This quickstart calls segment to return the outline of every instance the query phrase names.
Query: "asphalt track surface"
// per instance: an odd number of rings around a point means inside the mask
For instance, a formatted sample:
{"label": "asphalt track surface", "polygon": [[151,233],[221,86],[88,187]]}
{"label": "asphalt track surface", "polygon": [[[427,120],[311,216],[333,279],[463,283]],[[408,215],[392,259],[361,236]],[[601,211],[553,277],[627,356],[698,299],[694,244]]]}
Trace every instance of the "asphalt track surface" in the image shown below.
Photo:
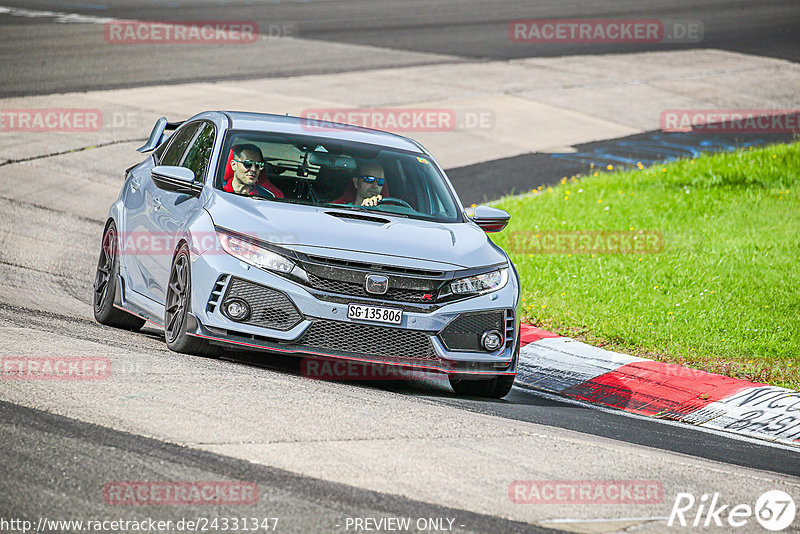
{"label": "asphalt track surface", "polygon": [[[112,45],[105,42],[101,24],[52,23],[49,18],[0,15],[0,80],[0,97],[160,84],[338,72],[394,65],[391,56],[353,60],[325,47],[324,43],[352,44],[420,53],[409,64],[431,64],[455,61],[475,61],[585,54],[600,54],[695,48],[713,48],[799,61],[800,4],[794,0],[749,1],[691,0],[646,0],[559,2],[544,0],[457,0],[378,2],[371,0],[246,0],[235,1],[187,0],[93,0],[89,2],[65,2],[45,0],[3,0],[0,6],[81,14],[100,18],[172,21],[199,20],[255,20],[266,37],[273,28],[290,24],[292,36],[321,42],[321,46],[310,51],[288,52],[279,47],[254,54],[243,44],[240,51],[222,56],[221,46],[206,45],[198,53],[193,46],[173,46],[166,54],[145,45]],[[595,44],[566,43],[520,44],[509,40],[508,23],[517,19],[579,19],[584,18],[700,21],[704,29],[701,42],[669,44],[665,43]]]}
{"label": "asphalt track surface", "polygon": [[[454,517],[466,532],[534,532],[548,529],[509,519],[503,513],[485,514],[398,495],[391,491],[369,490],[367,481],[333,482],[331,473],[314,476],[221,454],[170,443],[169,432],[128,432],[61,414],[84,402],[102,418],[113,398],[63,396],[64,409],[52,398],[26,397],[22,388],[13,402],[0,401],[0,517],[103,518],[209,516],[208,508],[111,508],[102,502],[102,485],[111,480],[250,480],[258,483],[262,497],[257,509],[247,509],[247,515],[281,516],[282,532],[340,531],[343,518],[377,516]],[[507,40],[507,24],[510,19],[571,17],[703,19],[706,37],[702,45],[799,60],[800,6],[797,2],[682,2],[660,7],[661,2],[487,3],[453,1],[385,3],[333,1],[285,2],[101,2],[91,3],[43,2],[1,2],[31,9],[48,9],[108,17],[160,20],[213,19],[254,19],[264,24],[274,21],[301,21],[301,38],[410,50],[423,53],[418,62],[460,61],[586,53],[586,47],[514,45]],[[55,190],[34,194],[9,193],[4,185],[0,216],[4,236],[0,250],[0,321],[7,335],[4,353],[23,350],[36,354],[57,343],[123,354],[176,375],[174,397],[187,398],[197,372],[212,381],[224,381],[229,372],[291,393],[277,394],[254,425],[277,425],[284,407],[305,402],[305,410],[315,410],[311,400],[297,400],[300,367],[296,360],[230,352],[223,362],[177,356],[166,351],[160,331],[149,327],[140,333],[121,332],[98,325],[91,318],[91,284],[103,221],[64,207]],[[541,462],[557,464],[563,479],[577,478],[584,465],[602,470],[601,461],[587,454],[594,445],[622,456],[633,450],[645,478],[652,466],[684,459],[725,474],[742,492],[745,479],[769,480],[800,476],[800,452],[556,400],[517,387],[501,402],[459,398],[439,383],[356,383],[321,383],[314,385],[343,410],[359,406],[432,407],[447,416],[444,426],[482,416],[499,424],[537,425],[540,433],[569,441],[563,454],[544,456]],[[178,53],[158,58],[105,45],[91,25],[55,25],[46,21],[0,15],[2,95],[21,95],[213,79],[215,75]],[[253,58],[243,54],[230,66],[239,76],[261,77],[351,70],[321,53],[313,57]],[[131,144],[93,158],[80,154],[63,156],[59,164],[81,169],[90,181],[118,183],[118,172],[109,173],[104,165]],[[233,389],[234,404],[197,408],[221,421],[248,407],[251,398]],[[454,183],[468,192],[482,172],[480,165],[455,171]],[[594,47],[588,53],[636,51],[638,46]],[[508,460],[490,450],[485,459],[488,466],[501,466]],[[663,481],[675,493],[692,475]],[[180,427],[163,405],[164,428]],[[529,161],[487,163],[502,172],[503,165],[531,165]],[[620,471],[637,471],[636,462],[620,466]],[[15,334],[28,338],[30,346],[15,343]],[[292,425],[314,427],[314,421],[295,421]],[[89,198],[89,202],[107,203],[106,197]],[[225,516],[228,510],[214,508],[213,515]],[[377,67],[366,61],[354,68]],[[554,165],[553,176],[567,171]],[[159,386],[162,377],[149,376]]]}
{"label": "asphalt track surface", "polygon": [[[285,471],[174,445],[73,420],[45,412],[0,402],[0,446],[4,452],[0,462],[1,517],[47,518],[65,520],[107,517],[133,521],[147,517],[157,521],[241,516],[235,506],[215,507],[212,514],[205,505],[159,507],[143,512],[135,508],[109,505],[104,499],[103,488],[109,480],[147,480],[161,476],[168,480],[210,480],[251,481],[258,484],[260,501],[255,507],[248,507],[247,517],[277,518],[278,532],[330,532],[343,524],[343,513],[351,517],[407,517],[454,518],[460,532],[558,532],[547,528],[535,528],[527,524],[435,505],[301,476]],[[42,499],[45,493],[55,494],[56,498]]]}

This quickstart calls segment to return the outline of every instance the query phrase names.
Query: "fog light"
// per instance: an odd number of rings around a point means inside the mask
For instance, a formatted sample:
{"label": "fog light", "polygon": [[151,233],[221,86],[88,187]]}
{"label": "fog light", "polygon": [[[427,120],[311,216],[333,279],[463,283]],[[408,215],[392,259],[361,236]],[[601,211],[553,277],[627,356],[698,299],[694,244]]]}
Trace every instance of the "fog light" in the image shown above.
{"label": "fog light", "polygon": [[502,344],[503,340],[502,335],[496,330],[484,332],[481,338],[481,343],[484,348],[488,351],[494,351],[498,349]]}
{"label": "fog light", "polygon": [[234,298],[232,299],[226,300],[223,306],[225,313],[229,318],[235,321],[245,321],[250,315],[250,309],[247,303],[241,299]]}

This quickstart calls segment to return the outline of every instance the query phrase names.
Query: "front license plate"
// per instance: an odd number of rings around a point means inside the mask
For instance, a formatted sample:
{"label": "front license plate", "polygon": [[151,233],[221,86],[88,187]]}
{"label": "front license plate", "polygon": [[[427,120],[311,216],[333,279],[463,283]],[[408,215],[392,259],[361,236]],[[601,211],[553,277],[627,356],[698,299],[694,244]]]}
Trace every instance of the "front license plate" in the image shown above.
{"label": "front license plate", "polygon": [[354,304],[348,304],[348,319],[357,319],[373,321],[394,324],[400,324],[402,320],[402,310],[396,309],[362,305]]}

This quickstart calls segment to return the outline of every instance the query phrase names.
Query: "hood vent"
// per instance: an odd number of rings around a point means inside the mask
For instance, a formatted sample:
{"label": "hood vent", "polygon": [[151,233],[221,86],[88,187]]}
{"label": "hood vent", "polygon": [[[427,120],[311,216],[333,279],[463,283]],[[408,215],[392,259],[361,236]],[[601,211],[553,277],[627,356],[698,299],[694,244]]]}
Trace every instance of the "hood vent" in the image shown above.
{"label": "hood vent", "polygon": [[387,224],[391,222],[390,220],[383,218],[368,215],[359,213],[333,211],[324,212],[331,216],[343,219],[350,219],[359,220],[367,222],[371,222],[381,224]]}

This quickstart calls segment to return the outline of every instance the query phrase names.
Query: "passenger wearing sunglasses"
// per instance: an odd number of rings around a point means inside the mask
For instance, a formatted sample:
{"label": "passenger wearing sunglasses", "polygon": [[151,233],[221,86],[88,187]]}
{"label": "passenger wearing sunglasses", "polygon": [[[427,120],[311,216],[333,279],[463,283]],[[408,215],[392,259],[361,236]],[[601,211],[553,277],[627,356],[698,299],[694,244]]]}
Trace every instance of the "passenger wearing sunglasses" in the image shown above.
{"label": "passenger wearing sunglasses", "polygon": [[261,151],[258,146],[251,144],[233,146],[230,162],[232,173],[227,170],[223,190],[239,194],[263,197],[282,198],[283,193],[268,180],[262,171],[270,164],[263,162]]}
{"label": "passenger wearing sunglasses", "polygon": [[368,207],[377,206],[378,202],[385,196],[389,196],[383,169],[378,162],[369,160],[362,163],[360,163],[352,180],[353,185],[353,189],[348,188],[342,196],[333,203],[342,204],[349,204]]}

